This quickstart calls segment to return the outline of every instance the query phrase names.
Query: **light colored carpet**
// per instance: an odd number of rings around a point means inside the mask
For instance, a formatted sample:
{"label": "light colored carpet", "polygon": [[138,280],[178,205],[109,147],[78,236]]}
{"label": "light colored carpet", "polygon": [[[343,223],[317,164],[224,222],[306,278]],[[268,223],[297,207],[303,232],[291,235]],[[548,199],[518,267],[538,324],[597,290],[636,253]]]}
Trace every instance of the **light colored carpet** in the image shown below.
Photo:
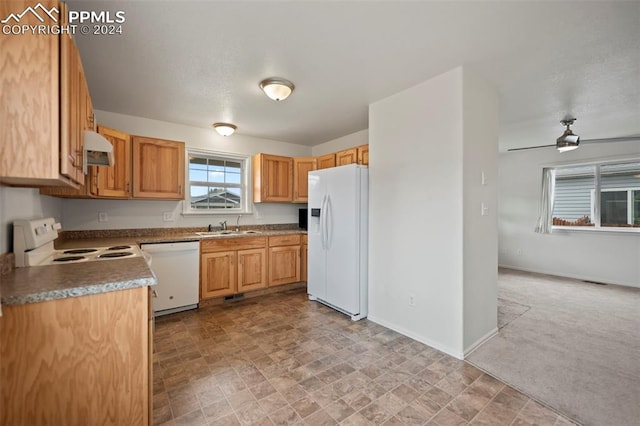
{"label": "light colored carpet", "polygon": [[474,351],[466,360],[534,398],[585,425],[602,426],[640,425],[640,289],[610,285],[605,286],[576,280],[511,270],[501,269],[498,282],[499,306],[499,324],[503,325],[498,334]]}

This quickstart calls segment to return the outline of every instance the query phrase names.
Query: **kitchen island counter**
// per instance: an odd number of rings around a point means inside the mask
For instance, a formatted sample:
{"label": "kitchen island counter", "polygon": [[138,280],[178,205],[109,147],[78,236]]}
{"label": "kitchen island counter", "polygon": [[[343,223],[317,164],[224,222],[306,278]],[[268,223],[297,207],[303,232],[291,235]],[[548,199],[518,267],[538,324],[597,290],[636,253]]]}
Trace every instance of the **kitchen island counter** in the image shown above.
{"label": "kitchen island counter", "polygon": [[1,301],[2,305],[16,305],[41,302],[135,288],[155,285],[157,280],[142,256],[128,259],[120,259],[113,261],[82,262],[70,264],[52,265],[17,268],[2,276],[0,287]]}

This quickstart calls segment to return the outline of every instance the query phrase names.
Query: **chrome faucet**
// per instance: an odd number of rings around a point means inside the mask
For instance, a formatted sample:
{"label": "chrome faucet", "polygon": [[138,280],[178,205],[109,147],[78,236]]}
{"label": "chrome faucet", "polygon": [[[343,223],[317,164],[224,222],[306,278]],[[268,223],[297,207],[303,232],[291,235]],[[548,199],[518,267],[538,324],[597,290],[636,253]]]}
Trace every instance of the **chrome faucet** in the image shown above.
{"label": "chrome faucet", "polygon": [[239,227],[239,223],[241,216],[242,215],[238,215],[236,222],[235,232],[239,232],[240,228]]}
{"label": "chrome faucet", "polygon": [[212,224],[209,224],[208,227],[208,232],[212,232],[213,231],[213,227]]}
{"label": "chrome faucet", "polygon": [[227,223],[226,221],[222,221],[221,223],[220,221],[221,229],[221,230],[226,231],[227,229]]}

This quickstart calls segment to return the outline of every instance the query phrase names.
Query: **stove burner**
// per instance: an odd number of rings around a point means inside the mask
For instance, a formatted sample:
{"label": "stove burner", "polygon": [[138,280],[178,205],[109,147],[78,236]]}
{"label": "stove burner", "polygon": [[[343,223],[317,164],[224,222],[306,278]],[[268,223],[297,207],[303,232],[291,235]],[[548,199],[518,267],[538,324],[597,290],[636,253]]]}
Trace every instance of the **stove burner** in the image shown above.
{"label": "stove burner", "polygon": [[107,250],[111,251],[116,250],[125,250],[130,249],[133,247],[126,245],[120,245],[122,246],[117,246],[109,247]]}
{"label": "stove burner", "polygon": [[65,257],[61,257],[53,259],[54,262],[68,262],[82,260],[86,258],[83,256],[67,256]]}
{"label": "stove burner", "polygon": [[99,258],[112,258],[125,257],[132,256],[135,254],[131,252],[115,252],[113,253],[107,253],[96,256]]}
{"label": "stove burner", "polygon": [[92,253],[97,251],[97,249],[74,249],[70,250],[67,250],[62,253],[64,254],[81,254]]}

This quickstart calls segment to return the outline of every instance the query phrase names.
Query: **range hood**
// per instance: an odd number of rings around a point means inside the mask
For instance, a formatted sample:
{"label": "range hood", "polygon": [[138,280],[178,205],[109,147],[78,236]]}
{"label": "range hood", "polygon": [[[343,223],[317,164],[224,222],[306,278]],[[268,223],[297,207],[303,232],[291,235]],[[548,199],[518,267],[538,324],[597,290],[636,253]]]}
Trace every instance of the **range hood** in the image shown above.
{"label": "range hood", "polygon": [[83,173],[87,175],[88,166],[114,166],[113,148],[112,144],[105,138],[101,135],[94,131],[84,130],[83,165]]}

